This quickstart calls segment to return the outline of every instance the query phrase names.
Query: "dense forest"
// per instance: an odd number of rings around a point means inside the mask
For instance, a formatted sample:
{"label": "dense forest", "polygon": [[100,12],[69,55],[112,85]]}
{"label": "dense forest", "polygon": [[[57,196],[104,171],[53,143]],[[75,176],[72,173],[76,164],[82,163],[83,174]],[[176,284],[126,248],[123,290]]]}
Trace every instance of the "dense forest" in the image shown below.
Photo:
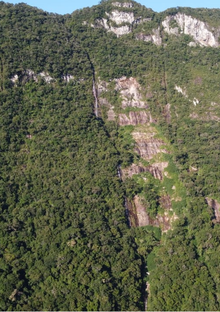
{"label": "dense forest", "polygon": [[102,0],[99,5],[64,15],[51,14],[23,3],[15,5],[0,2],[0,174],[0,273],[0,310],[12,311],[142,311],[146,310],[155,311],[220,311],[220,126],[220,10],[196,9],[177,7],[158,13],[131,0]]}

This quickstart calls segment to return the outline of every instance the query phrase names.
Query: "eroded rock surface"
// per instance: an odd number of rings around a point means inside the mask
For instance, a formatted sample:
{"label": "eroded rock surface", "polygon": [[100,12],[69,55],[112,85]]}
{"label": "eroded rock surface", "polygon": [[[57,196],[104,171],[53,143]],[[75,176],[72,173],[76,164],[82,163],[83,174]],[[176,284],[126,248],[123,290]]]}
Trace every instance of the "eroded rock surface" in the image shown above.
{"label": "eroded rock surface", "polygon": [[[219,35],[219,29],[215,31],[215,35],[213,32],[210,28],[207,23],[204,22],[185,14],[181,13],[177,13],[176,15],[171,15],[166,17],[162,24],[164,28],[164,29],[168,34],[179,35],[183,33],[192,36],[196,43],[200,44],[201,46],[205,46],[218,47],[219,45],[218,39]],[[176,21],[177,25],[176,27],[172,27],[172,21]]]}
{"label": "eroded rock surface", "polygon": [[141,87],[140,85],[135,78],[131,77],[130,78],[124,77],[122,77],[118,79],[115,79],[116,84],[115,89],[119,91],[122,97],[122,108],[131,107],[146,108],[148,107],[146,103],[144,102],[140,91],[141,91]]}
{"label": "eroded rock surface", "polygon": [[124,114],[120,114],[118,115],[118,119],[119,125],[123,126],[128,125],[132,125],[145,124],[154,122],[154,121],[149,111],[130,111],[128,115]]}
{"label": "eroded rock surface", "polygon": [[132,8],[134,6],[133,3],[129,2],[126,3],[114,2],[113,1],[112,5],[117,7]]}
{"label": "eroded rock surface", "polygon": [[167,166],[168,166],[168,162],[157,162],[159,163],[155,163],[149,166],[148,166],[146,171],[150,172],[154,177],[155,178],[161,180],[163,180],[164,171]]}
{"label": "eroded rock surface", "polygon": [[123,23],[127,23],[131,24],[135,21],[134,14],[133,12],[124,12],[116,10],[114,10],[110,13],[105,12],[107,13],[106,14],[109,18],[110,20],[114,22],[118,25],[121,25]]}
{"label": "eroded rock surface", "polygon": [[163,153],[167,153],[167,151],[161,146],[165,144],[164,143],[163,140],[155,138],[152,136],[150,136],[146,133],[138,132],[134,131],[132,134],[135,141],[136,141],[136,145],[135,150],[142,158],[146,160],[150,160],[157,154],[162,152]]}
{"label": "eroded rock surface", "polygon": [[171,229],[172,223],[174,221],[178,218],[175,214],[176,213],[170,214],[171,207],[171,203],[170,198],[167,194],[160,198],[161,204],[164,209],[164,214],[158,214],[155,218],[151,218],[147,212],[147,208],[143,203],[140,197],[139,196],[135,196],[132,203],[129,204],[129,216],[131,221],[131,226],[138,227],[150,225],[158,227],[161,227],[162,232],[165,232]]}
{"label": "eroded rock surface", "polygon": [[123,179],[131,177],[135,174],[139,174],[145,172],[149,171],[148,170],[148,168],[144,166],[135,164],[133,163],[132,165],[127,168],[121,169],[122,179],[125,180]]}

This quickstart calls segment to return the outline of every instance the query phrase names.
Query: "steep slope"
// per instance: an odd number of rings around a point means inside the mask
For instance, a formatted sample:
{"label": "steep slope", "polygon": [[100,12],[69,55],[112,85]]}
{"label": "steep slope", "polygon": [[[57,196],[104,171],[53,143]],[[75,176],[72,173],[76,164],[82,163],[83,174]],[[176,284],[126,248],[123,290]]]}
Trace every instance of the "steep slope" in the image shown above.
{"label": "steep slope", "polygon": [[15,5],[0,3],[1,52],[0,81],[1,138],[0,142],[1,172],[1,267],[0,306],[2,310],[136,310],[220,310],[220,286],[218,254],[219,250],[220,157],[219,152],[220,135],[219,130],[220,111],[219,107],[220,55],[219,46],[220,10],[174,8],[158,14],[133,1],[107,0],[96,6],[77,11],[65,16],[49,14],[23,4]]}

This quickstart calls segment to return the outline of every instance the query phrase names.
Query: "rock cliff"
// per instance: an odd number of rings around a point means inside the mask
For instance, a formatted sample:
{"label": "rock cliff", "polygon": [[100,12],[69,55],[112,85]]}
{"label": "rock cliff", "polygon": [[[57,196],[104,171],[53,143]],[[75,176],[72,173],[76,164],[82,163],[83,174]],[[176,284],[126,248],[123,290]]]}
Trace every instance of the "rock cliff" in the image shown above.
{"label": "rock cliff", "polygon": [[136,145],[135,150],[140,156],[142,158],[148,161],[152,159],[153,157],[159,153],[167,153],[167,151],[162,147],[164,144],[163,140],[155,138],[153,135],[150,135],[147,133],[142,132],[138,131],[134,131],[132,134],[133,137],[136,142]]}
{"label": "rock cliff", "polygon": [[[176,35],[184,34],[192,36],[195,42],[202,46],[205,46],[218,47],[219,45],[218,39],[220,30],[218,29],[211,29],[208,24],[204,22],[185,14],[181,13],[177,13],[176,15],[168,16],[165,19],[162,23],[163,26],[165,31],[169,34]],[[172,27],[172,23],[174,20],[177,24],[177,26]]]}
{"label": "rock cliff", "polygon": [[121,95],[122,99],[122,108],[130,107],[147,108],[149,108],[148,107],[147,103],[143,100],[143,98],[141,94],[141,87],[140,85],[135,78],[131,77],[130,78],[124,77],[122,77],[118,79],[115,79],[116,84],[115,89],[119,91]]}
{"label": "rock cliff", "polygon": [[164,209],[163,213],[157,214],[155,218],[151,218],[148,213],[147,210],[146,205],[143,204],[143,202],[139,196],[135,196],[132,203],[131,201],[128,206],[128,207],[131,226],[136,227],[140,227],[150,225],[158,227],[160,227],[163,232],[165,232],[171,229],[172,223],[172,222],[176,220],[177,218],[176,214],[172,212],[171,203],[170,199],[168,195],[164,195],[166,196],[161,197],[160,202],[161,200],[161,205]]}
{"label": "rock cliff", "polygon": [[118,117],[118,121],[119,125],[123,126],[128,125],[132,125],[145,124],[154,122],[154,120],[151,115],[149,111],[130,111],[128,115],[124,114],[119,114]]}

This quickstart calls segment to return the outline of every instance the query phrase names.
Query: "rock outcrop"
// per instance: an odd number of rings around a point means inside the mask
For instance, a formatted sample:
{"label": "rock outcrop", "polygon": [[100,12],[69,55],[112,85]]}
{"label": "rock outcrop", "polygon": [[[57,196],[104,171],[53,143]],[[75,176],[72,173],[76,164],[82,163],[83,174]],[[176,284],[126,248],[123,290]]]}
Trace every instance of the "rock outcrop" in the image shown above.
{"label": "rock outcrop", "polygon": [[[114,33],[119,37],[123,35],[128,34],[132,32],[133,25],[138,24],[145,22],[147,22],[152,19],[150,18],[142,18],[141,16],[135,17],[135,13],[129,10],[126,10],[127,8],[129,9],[133,7],[133,3],[128,2],[126,3],[115,2],[111,4],[113,5],[113,7],[125,8],[125,9],[124,11],[115,9],[110,12],[105,12],[105,17],[100,18],[95,21],[95,24],[91,24],[91,27],[96,28],[101,27],[105,29],[109,32],[113,32]],[[89,24],[85,21],[84,20],[83,25],[87,25]],[[152,35],[156,37],[156,33]]]}
{"label": "rock outcrop", "polygon": [[165,232],[171,229],[172,223],[174,221],[178,218],[175,213],[170,213],[171,210],[172,212],[170,197],[167,195],[161,197],[160,201],[161,205],[164,209],[164,213],[162,214],[157,214],[155,218],[151,218],[147,212],[147,208],[143,203],[139,196],[135,196],[132,203],[131,201],[128,206],[130,222],[132,227],[140,227],[149,225],[153,226],[160,227],[163,232]]}
{"label": "rock outcrop", "polygon": [[154,163],[151,165],[147,167],[147,171],[151,173],[152,174],[154,178],[161,180],[163,180],[163,177],[165,168],[167,168],[168,164],[168,162],[157,162],[159,163]]}
{"label": "rock outcrop", "polygon": [[127,168],[121,169],[122,180],[123,179],[124,181],[124,179],[132,177],[135,174],[139,174],[145,172],[149,171],[147,170],[149,169],[145,166],[138,164],[138,165],[133,163],[132,165]]}
{"label": "rock outcrop", "polygon": [[220,203],[217,202],[219,201],[206,197],[206,201],[209,207],[210,207],[214,210],[215,216],[215,221],[218,223],[220,223]]}
{"label": "rock outcrop", "polygon": [[131,77],[130,78],[124,77],[122,77],[118,79],[115,79],[116,84],[115,89],[119,91],[122,97],[122,108],[130,107],[147,108],[148,108],[148,106],[145,101],[144,103],[140,90],[141,92],[141,87],[140,85],[135,78]]}
{"label": "rock outcrop", "polygon": [[123,126],[128,125],[132,125],[145,124],[154,122],[154,121],[149,111],[130,111],[128,115],[124,114],[119,114],[118,117],[118,121],[119,125]]}
{"label": "rock outcrop", "polygon": [[152,34],[145,35],[147,34],[141,33],[137,34],[136,37],[137,40],[141,40],[147,42],[151,42],[159,46],[162,45],[162,38],[160,34],[160,28],[157,28],[152,30]]}
{"label": "rock outcrop", "polygon": [[162,152],[163,153],[167,153],[167,151],[163,148],[162,147],[164,144],[163,140],[156,138],[155,139],[151,132],[151,134],[137,131],[134,131],[132,134],[133,137],[136,142],[136,144],[135,151],[144,159],[149,161],[150,160],[157,154]]}
{"label": "rock outcrop", "polygon": [[[165,31],[169,34],[176,35],[184,34],[192,36],[195,42],[202,46],[218,47],[219,45],[218,38],[220,33],[219,29],[216,29],[214,35],[213,29],[210,29],[209,25],[206,23],[190,16],[182,13],[176,13],[178,14],[167,16],[165,19],[162,23],[163,26]],[[172,25],[173,21],[175,21],[177,25],[173,27]]]}
{"label": "rock outcrop", "polygon": [[129,2],[122,3],[120,2],[113,2],[112,5],[116,7],[131,8],[134,6],[133,3]]}
{"label": "rock outcrop", "polygon": [[135,20],[134,13],[132,12],[124,12],[116,10],[114,10],[110,13],[105,13],[109,18],[110,20],[114,22],[118,25],[120,25],[124,23],[132,24]]}
{"label": "rock outcrop", "polygon": [[[16,85],[16,82],[20,81],[21,82],[24,84],[31,80],[33,80],[36,82],[40,81],[39,80],[39,78],[41,78],[47,83],[51,83],[56,81],[56,79],[50,76],[48,72],[44,71],[39,73],[35,73],[34,71],[30,69],[27,69],[22,72],[23,73],[16,74],[11,78],[9,79],[13,82],[12,83]],[[71,74],[66,74],[61,77],[66,83],[70,82],[70,80],[74,80],[75,79],[74,76],[70,75]]]}

